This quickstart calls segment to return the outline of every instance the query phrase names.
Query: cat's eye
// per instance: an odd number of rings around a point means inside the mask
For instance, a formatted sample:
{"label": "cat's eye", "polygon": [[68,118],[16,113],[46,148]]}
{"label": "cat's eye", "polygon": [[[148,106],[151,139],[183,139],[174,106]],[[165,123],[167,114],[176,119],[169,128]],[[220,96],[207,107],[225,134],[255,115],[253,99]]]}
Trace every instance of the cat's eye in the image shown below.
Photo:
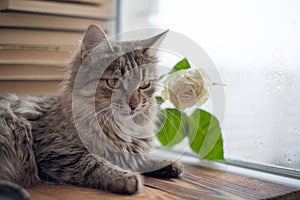
{"label": "cat's eye", "polygon": [[150,82],[144,82],[140,84],[139,87],[140,89],[144,89],[148,88],[151,84]]}
{"label": "cat's eye", "polygon": [[107,79],[106,82],[109,87],[113,89],[114,88],[116,88],[116,85],[118,81],[117,79]]}

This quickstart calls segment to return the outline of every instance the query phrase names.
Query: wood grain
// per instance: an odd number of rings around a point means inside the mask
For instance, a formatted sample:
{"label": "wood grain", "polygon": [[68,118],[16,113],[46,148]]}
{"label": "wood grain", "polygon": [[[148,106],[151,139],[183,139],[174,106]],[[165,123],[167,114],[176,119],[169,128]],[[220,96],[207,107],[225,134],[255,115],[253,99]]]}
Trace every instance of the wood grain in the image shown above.
{"label": "wood grain", "polygon": [[110,0],[103,0],[100,6],[91,5],[73,4],[68,3],[64,2],[39,1],[22,0],[0,0],[0,10],[11,11],[31,12],[34,13],[53,14],[59,16],[68,16],[88,18],[95,19],[108,19],[112,18],[112,8]]}
{"label": "wood grain", "polygon": [[85,200],[90,199],[94,200],[101,199],[196,199],[266,199],[270,198],[291,199],[300,199],[300,188],[296,188],[240,175],[213,169],[190,165],[185,165],[185,173],[181,179],[158,179],[145,177],[145,186],[141,192],[132,196],[112,194],[104,191],[87,188],[65,185],[57,185],[41,186],[28,189],[28,190],[31,195],[33,200]]}
{"label": "wood grain", "polygon": [[37,95],[37,96],[41,95],[54,96],[58,95],[61,82],[61,80],[45,79],[39,79],[41,80],[30,81],[26,80],[20,81],[10,81],[8,80],[0,81],[0,96],[4,96],[10,93],[14,93],[18,95]]}
{"label": "wood grain", "polygon": [[79,40],[83,37],[83,33],[77,32],[71,32],[53,31],[41,30],[17,29],[1,28],[0,31],[0,45],[25,45],[38,46],[42,47],[47,46],[57,47],[62,46],[68,46],[72,47],[76,46],[77,47],[79,43]]}
{"label": "wood grain", "polygon": [[8,12],[0,12],[0,27],[19,28],[43,29],[50,30],[56,30],[71,31],[84,32],[90,24],[96,24],[100,26],[107,31],[108,25],[108,21],[92,19],[86,19],[70,17],[65,17],[49,15],[44,15],[28,13]]}
{"label": "wood grain", "polygon": [[48,65],[65,66],[69,61],[71,59],[72,51],[68,49],[57,50],[57,49],[45,49],[23,48],[7,48],[0,46],[0,64],[17,64],[21,65],[25,64],[30,65]]}

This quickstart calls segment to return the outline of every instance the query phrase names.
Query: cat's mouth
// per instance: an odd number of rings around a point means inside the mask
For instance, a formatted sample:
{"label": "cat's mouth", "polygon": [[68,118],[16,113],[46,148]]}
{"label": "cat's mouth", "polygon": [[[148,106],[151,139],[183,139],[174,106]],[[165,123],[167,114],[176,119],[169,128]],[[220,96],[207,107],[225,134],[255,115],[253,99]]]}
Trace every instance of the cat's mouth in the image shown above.
{"label": "cat's mouth", "polygon": [[133,110],[129,112],[129,116],[132,117],[134,117],[139,114],[143,112],[143,109],[136,109],[138,110]]}
{"label": "cat's mouth", "polygon": [[129,116],[131,118],[137,117],[138,115],[143,113],[143,109],[141,107],[140,109],[132,110],[130,110],[127,114],[127,118]]}
{"label": "cat's mouth", "polygon": [[141,109],[137,109],[139,110],[119,110],[117,111],[119,115],[123,116],[124,117],[134,117],[139,114],[144,110]]}
{"label": "cat's mouth", "polygon": [[113,113],[122,117],[132,118],[137,116],[138,115],[143,113],[144,112],[144,108],[143,106],[139,106],[135,109],[133,110],[128,107],[129,108],[127,108],[123,106],[117,106],[113,107]]}

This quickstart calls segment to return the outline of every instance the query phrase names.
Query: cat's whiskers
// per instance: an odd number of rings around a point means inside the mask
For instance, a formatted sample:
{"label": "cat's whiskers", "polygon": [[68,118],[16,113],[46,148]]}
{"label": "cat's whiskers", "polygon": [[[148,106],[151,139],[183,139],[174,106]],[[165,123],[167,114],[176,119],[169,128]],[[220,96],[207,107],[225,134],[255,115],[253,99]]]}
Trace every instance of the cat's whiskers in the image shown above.
{"label": "cat's whiskers", "polygon": [[[104,109],[100,110],[97,112],[96,113],[97,116],[102,113],[108,111],[112,108],[108,107],[105,107]],[[104,113],[104,114],[105,114],[106,113]]]}
{"label": "cat's whiskers", "polygon": [[96,105],[95,110],[98,110],[100,108],[105,108],[110,107],[110,104],[106,103],[107,102],[103,103],[97,103],[96,101]]}
{"label": "cat's whiskers", "polygon": [[113,114],[117,113],[128,114],[130,113],[130,110],[125,108],[125,107],[119,104],[113,103],[112,102],[112,106]]}
{"label": "cat's whiskers", "polygon": [[98,119],[97,119],[99,123],[104,125],[111,117],[112,116],[112,112],[110,110],[109,112],[103,113],[101,116],[97,115]]}
{"label": "cat's whiskers", "polygon": [[123,106],[122,106],[118,104],[112,103],[112,107],[114,110],[119,109],[123,109]]}
{"label": "cat's whiskers", "polygon": [[100,123],[100,120],[102,124],[104,124],[108,121],[110,116],[112,113],[110,112],[106,112],[108,113],[104,113],[98,120]]}

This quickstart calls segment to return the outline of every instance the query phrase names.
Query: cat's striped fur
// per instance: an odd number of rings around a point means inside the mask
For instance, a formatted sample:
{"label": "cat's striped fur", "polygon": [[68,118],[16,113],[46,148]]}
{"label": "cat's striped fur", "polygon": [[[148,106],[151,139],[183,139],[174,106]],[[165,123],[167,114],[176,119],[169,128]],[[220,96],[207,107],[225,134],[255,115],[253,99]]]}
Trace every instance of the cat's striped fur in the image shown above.
{"label": "cat's striped fur", "polygon": [[[141,189],[142,183],[141,173],[148,175],[167,177],[178,177],[182,172],[182,164],[152,157],[146,154],[152,146],[152,138],[155,128],[154,122],[156,114],[154,93],[155,87],[156,72],[154,67],[156,60],[154,55],[148,48],[163,39],[165,33],[146,40],[114,43],[108,41],[103,31],[97,25],[91,25],[84,36],[80,50],[74,56],[69,66],[67,75],[62,88],[62,93],[56,97],[22,97],[11,95],[0,98],[0,189],[7,187],[7,183],[19,185],[23,187],[30,187],[38,184],[42,181],[48,181],[72,184],[96,188],[118,193],[134,194]],[[113,54],[117,57],[101,71],[100,80],[92,77]],[[108,84],[109,79],[116,79],[120,87],[116,93]],[[89,85],[96,81],[96,92],[90,92]],[[137,89],[131,85],[140,85],[144,85]],[[81,82],[79,71],[84,75]],[[123,115],[127,112],[133,115]],[[96,127],[101,127],[101,131]]]}

